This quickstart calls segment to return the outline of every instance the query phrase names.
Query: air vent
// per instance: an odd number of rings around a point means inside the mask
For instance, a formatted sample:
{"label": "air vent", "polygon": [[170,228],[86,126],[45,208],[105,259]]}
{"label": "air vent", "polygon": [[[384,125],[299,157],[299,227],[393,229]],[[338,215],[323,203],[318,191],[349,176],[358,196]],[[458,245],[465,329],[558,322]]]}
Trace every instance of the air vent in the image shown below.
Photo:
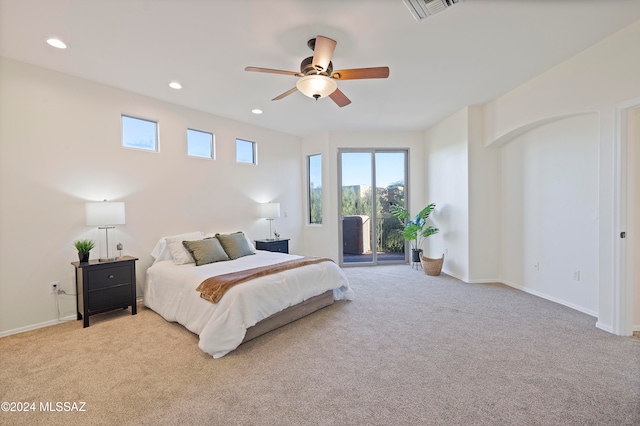
{"label": "air vent", "polygon": [[443,11],[447,8],[464,0],[402,0],[407,7],[416,21],[419,22],[427,17]]}

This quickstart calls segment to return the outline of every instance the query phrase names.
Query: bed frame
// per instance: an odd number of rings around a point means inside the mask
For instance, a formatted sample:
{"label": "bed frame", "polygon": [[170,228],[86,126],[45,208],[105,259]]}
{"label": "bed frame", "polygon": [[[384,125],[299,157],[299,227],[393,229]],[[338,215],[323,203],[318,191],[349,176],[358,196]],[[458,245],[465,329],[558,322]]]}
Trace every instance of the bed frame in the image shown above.
{"label": "bed frame", "polygon": [[308,315],[334,303],[333,289],[326,292],[308,299],[296,305],[287,308],[264,319],[253,326],[248,328],[242,343],[249,341],[266,333]]}

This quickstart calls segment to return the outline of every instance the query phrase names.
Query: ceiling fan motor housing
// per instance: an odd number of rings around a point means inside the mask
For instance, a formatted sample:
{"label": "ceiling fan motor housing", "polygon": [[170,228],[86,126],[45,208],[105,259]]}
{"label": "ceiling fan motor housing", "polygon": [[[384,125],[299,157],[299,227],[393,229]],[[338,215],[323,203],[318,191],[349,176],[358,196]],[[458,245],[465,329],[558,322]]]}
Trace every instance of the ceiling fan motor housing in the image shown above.
{"label": "ceiling fan motor housing", "polygon": [[300,65],[300,72],[304,75],[320,74],[321,75],[330,76],[333,70],[333,65],[331,61],[330,61],[328,66],[326,70],[322,71],[316,69],[313,65],[313,56],[305,58]]}

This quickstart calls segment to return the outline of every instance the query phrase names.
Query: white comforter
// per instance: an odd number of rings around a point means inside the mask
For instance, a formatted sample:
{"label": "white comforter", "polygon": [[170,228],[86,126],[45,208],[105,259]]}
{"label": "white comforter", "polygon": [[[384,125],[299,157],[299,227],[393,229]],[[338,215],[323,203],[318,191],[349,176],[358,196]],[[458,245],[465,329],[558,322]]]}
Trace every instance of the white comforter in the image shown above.
{"label": "white comforter", "polygon": [[324,262],[254,279],[231,288],[218,303],[214,304],[201,298],[195,289],[207,277],[281,262],[301,257],[258,250],[256,254],[233,260],[198,266],[191,264],[177,266],[170,260],[156,262],[147,271],[144,292],[144,304],[169,321],[177,322],[200,336],[199,347],[217,359],[234,350],[242,342],[247,328],[277,312],[332,289],[336,300],[352,300],[353,293],[342,270],[332,262]]}

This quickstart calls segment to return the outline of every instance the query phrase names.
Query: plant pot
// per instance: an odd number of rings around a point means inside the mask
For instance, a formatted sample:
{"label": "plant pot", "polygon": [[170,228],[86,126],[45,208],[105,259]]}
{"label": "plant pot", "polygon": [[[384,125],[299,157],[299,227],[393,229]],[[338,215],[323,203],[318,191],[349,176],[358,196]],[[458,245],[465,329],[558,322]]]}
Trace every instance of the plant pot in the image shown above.
{"label": "plant pot", "polygon": [[444,255],[443,253],[442,258],[438,259],[433,259],[422,256],[422,266],[424,271],[427,275],[434,276],[440,275],[443,264],[444,259]]}
{"label": "plant pot", "polygon": [[80,263],[87,263],[89,260],[90,252],[78,252],[78,255]]}
{"label": "plant pot", "polygon": [[421,249],[412,249],[411,254],[411,262],[414,263],[418,263],[420,262],[421,254],[423,250]]}

